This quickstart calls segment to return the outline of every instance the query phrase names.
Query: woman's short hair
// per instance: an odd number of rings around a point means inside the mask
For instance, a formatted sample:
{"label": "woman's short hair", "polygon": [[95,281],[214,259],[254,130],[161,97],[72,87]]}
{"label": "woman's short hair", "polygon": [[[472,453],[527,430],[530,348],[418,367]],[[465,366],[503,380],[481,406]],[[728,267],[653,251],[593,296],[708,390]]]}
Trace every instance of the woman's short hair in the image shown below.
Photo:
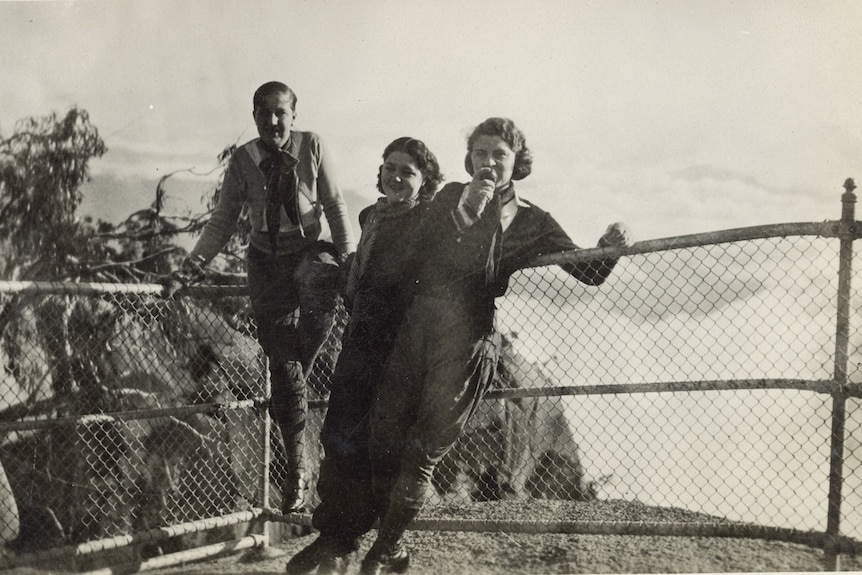
{"label": "woman's short hair", "polygon": [[[382,155],[384,160],[394,152],[401,152],[409,155],[414,161],[423,176],[424,181],[419,191],[419,200],[426,201],[433,199],[444,178],[435,155],[429,150],[423,141],[409,137],[400,137],[389,144],[385,149]],[[377,189],[382,193],[383,191],[380,174],[382,170],[382,165],[378,171],[377,182]]]}
{"label": "woman's short hair", "polygon": [[296,111],[297,96],[291,88],[282,82],[274,81],[270,81],[260,86],[255,92],[253,96],[253,110],[257,110],[259,105],[263,104],[266,97],[272,94],[285,94],[288,96],[292,110]]}
{"label": "woman's short hair", "polygon": [[507,143],[515,154],[515,161],[512,180],[520,180],[531,174],[533,158],[531,150],[527,146],[525,137],[522,131],[516,126],[512,120],[505,118],[493,117],[485,120],[474,129],[468,138],[467,143],[468,150],[465,159],[465,169],[471,177],[475,173],[470,156],[476,141],[481,136],[497,136]]}

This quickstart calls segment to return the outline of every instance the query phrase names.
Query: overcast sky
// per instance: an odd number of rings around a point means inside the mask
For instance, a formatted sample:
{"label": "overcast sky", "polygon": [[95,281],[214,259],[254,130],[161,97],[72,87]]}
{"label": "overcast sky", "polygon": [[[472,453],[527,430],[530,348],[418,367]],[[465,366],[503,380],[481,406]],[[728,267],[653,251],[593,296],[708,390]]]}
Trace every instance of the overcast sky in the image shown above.
{"label": "overcast sky", "polygon": [[[85,2],[0,2],[0,134],[9,136],[16,120],[79,106],[88,110],[110,151],[91,165],[94,177],[119,176],[131,186],[178,169],[211,170],[223,146],[255,137],[250,96],[259,84],[275,78],[291,85],[299,95],[297,128],[319,132],[336,158],[341,186],[373,198],[379,155],[389,141],[405,134],[425,140],[438,156],[449,181],[465,179],[462,163],[467,131],[488,116],[509,116],[523,129],[536,157],[534,174],[518,185],[525,195],[552,212],[578,243],[591,246],[611,220],[625,220],[639,240],[783,221],[817,221],[839,217],[841,186],[847,176],[862,179],[862,3],[854,0],[781,1],[681,0],[655,1],[498,0],[372,1],[225,1],[96,0]],[[119,205],[123,215],[152,201],[151,190],[143,190],[140,206]],[[170,193],[198,195],[176,184]],[[112,198],[99,199],[104,210]]]}

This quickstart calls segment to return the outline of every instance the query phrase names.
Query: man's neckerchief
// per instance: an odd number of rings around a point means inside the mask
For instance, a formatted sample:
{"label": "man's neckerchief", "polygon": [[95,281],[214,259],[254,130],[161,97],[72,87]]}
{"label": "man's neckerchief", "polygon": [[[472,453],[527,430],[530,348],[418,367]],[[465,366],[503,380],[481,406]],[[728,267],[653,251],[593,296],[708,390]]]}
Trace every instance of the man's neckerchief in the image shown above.
{"label": "man's neckerchief", "polygon": [[297,184],[296,167],[299,161],[283,148],[278,150],[261,142],[261,148],[267,152],[268,156],[261,161],[259,166],[266,177],[267,183],[266,223],[273,256],[276,256],[278,235],[280,229],[281,207],[284,207],[290,221],[295,225],[301,227],[297,197]]}

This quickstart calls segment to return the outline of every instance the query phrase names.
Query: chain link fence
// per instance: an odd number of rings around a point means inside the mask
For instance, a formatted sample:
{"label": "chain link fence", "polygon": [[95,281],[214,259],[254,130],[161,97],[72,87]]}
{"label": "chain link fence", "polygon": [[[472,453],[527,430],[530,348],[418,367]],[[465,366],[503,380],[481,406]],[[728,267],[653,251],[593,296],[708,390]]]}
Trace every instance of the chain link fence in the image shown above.
{"label": "chain link fence", "polygon": [[[856,237],[856,229],[845,221],[771,226],[642,242],[627,250],[610,279],[599,289],[583,286],[550,263],[615,252],[611,248],[548,258],[513,276],[509,294],[498,301],[498,327],[506,342],[495,385],[458,444],[437,468],[435,509],[458,509],[456,504],[511,499],[583,501],[609,505],[623,500],[697,515],[694,523],[590,525],[584,522],[532,524],[535,531],[695,534],[732,533],[716,526],[735,525],[735,534],[792,539],[800,533],[839,552],[854,552],[862,533],[862,453],[860,281],[854,283],[842,301],[840,275],[860,264],[858,255],[843,264],[838,253]],[[273,432],[265,409],[269,393],[266,361],[254,338],[254,327],[243,286],[191,288],[176,300],[162,300],[159,285],[0,283],[0,464],[0,533],[10,544],[0,568],[38,557],[75,556],[77,566],[136,561],[170,552],[232,544],[234,549],[262,544],[265,520],[309,524],[307,516],[280,518],[281,459],[278,434]],[[317,462],[321,455],[317,439],[345,315],[340,309],[336,327],[319,359],[310,384],[311,407],[307,461]],[[483,516],[479,505],[468,520],[454,515],[426,523],[427,528],[524,529]]]}

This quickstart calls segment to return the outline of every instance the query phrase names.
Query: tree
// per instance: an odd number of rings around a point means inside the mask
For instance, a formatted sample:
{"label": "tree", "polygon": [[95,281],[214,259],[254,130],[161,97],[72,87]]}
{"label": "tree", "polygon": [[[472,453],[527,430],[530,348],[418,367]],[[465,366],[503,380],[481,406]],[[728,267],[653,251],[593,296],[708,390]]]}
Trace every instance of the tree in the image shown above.
{"label": "tree", "polygon": [[[0,139],[0,278],[14,280],[46,280],[136,282],[151,282],[175,269],[187,253],[175,244],[179,235],[199,233],[208,219],[218,195],[226,166],[236,145],[227,146],[218,156],[221,179],[209,199],[207,213],[183,217],[170,216],[163,213],[166,183],[173,173],[164,176],[156,187],[154,201],[149,208],[132,213],[119,225],[76,218],[76,211],[82,200],[81,186],[89,179],[89,161],[104,154],[107,149],[96,128],[90,122],[88,112],[74,106],[62,118],[55,112],[39,118],[30,118],[19,121],[11,137]],[[226,246],[224,272],[242,272],[242,254],[247,237],[240,233]]]}
{"label": "tree", "polygon": [[[126,239],[138,238],[144,255],[151,255],[163,249],[181,235],[196,236],[202,231],[218,201],[229,161],[236,148],[236,144],[229,144],[217,155],[218,163],[212,172],[219,171],[219,177],[214,189],[201,198],[208,209],[203,213],[184,217],[164,215],[163,210],[167,193],[166,184],[178,171],[167,174],[161,178],[156,188],[155,200],[150,208],[132,214],[126,221],[121,224]],[[249,244],[251,228],[248,215],[248,209],[246,205],[240,214],[235,232],[221,251],[221,257],[210,264],[213,275],[221,273],[236,274],[245,272],[245,252]],[[168,264],[168,270],[177,267],[186,253],[180,249],[180,253],[175,253]],[[164,274],[165,262],[159,262],[161,266],[157,271],[152,264],[141,268],[156,273]]]}
{"label": "tree", "polygon": [[0,257],[0,276],[11,279],[59,278],[78,264],[82,240],[93,233],[92,227],[76,219],[75,212],[82,200],[81,185],[89,179],[89,160],[94,157],[101,157],[107,149],[97,130],[90,122],[88,112],[73,106],[62,119],[55,113],[39,118],[30,118],[18,122],[11,137],[0,140],[0,245],[4,248]]}
{"label": "tree", "polygon": [[[224,268],[226,272],[235,273],[244,271],[245,260],[244,256],[250,242],[251,226],[248,213],[248,206],[244,206],[237,223],[237,227],[234,234],[221,253],[226,257]],[[217,202],[222,188],[225,171],[232,155],[236,150],[236,143],[224,148],[222,152],[218,155],[219,167],[222,171],[220,175],[217,187],[207,205],[210,214]]]}
{"label": "tree", "polygon": [[[62,417],[184,405],[217,397],[236,399],[235,391],[258,397],[263,367],[245,321],[233,319],[241,305],[228,300],[168,302],[152,295],[116,294],[105,297],[24,293],[9,295],[0,292],[0,399],[0,422],[36,417]],[[157,527],[166,516],[195,518],[213,515],[236,504],[236,493],[255,489],[256,481],[237,482],[234,432],[245,440],[258,419],[252,412],[245,418],[249,431],[215,417],[194,414],[150,420],[143,426],[117,421],[105,427],[103,418],[81,418],[74,428],[62,425],[19,435],[0,446],[0,497],[4,496],[3,466],[10,470],[15,509],[23,509],[22,517],[52,517],[60,545],[115,535],[118,529]],[[158,184],[153,205],[132,214],[117,226],[74,216],[82,200],[81,185],[88,180],[89,160],[107,151],[86,111],[74,108],[64,116],[52,115],[20,121],[11,137],[0,140],[0,279],[147,282],[169,272],[186,253],[173,243],[179,234],[199,231],[210,214],[176,218],[163,214],[166,176]],[[230,382],[217,368],[211,345],[214,340],[249,358]],[[46,545],[45,533],[37,529],[30,544]],[[222,169],[233,148],[227,148],[219,158]],[[92,505],[92,494],[99,493],[99,505]],[[16,540],[26,550],[28,537]],[[189,444],[178,444],[181,437],[191,438]],[[255,467],[244,471],[254,477]]]}

